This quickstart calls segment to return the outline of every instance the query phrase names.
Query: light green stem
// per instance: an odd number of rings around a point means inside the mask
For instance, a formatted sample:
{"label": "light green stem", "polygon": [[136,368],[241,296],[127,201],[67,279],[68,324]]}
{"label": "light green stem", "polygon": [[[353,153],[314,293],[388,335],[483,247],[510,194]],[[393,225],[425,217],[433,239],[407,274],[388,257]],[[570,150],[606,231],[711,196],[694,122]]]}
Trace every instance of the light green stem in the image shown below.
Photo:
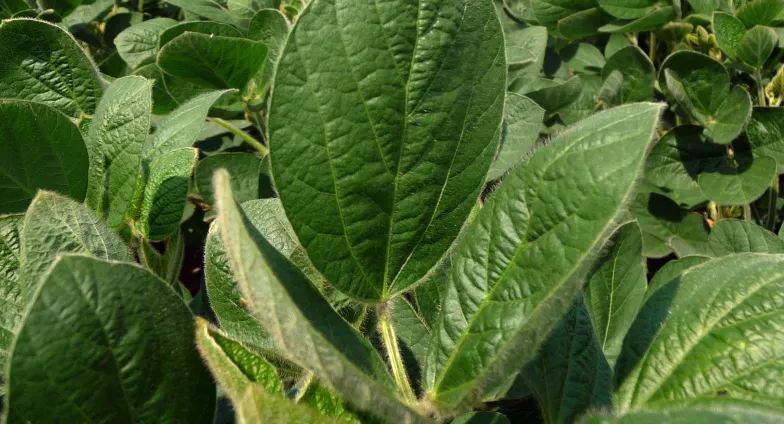
{"label": "light green stem", "polygon": [[261,153],[262,157],[266,156],[269,152],[267,147],[265,146],[259,141],[243,130],[220,118],[208,117],[208,120],[217,124],[226,129],[232,133],[236,135],[245,141]]}
{"label": "light green stem", "polygon": [[411,386],[405,369],[395,331],[393,326],[386,311],[379,311],[379,329],[396,385],[406,400],[413,404],[416,402],[416,397]]}
{"label": "light green stem", "polygon": [[758,90],[758,102],[759,106],[766,106],[766,100],[765,89],[762,83],[762,79],[761,74],[758,68],[755,73],[755,80]]}
{"label": "light green stem", "polygon": [[750,204],[744,204],[743,207],[743,211],[744,219],[747,221],[753,221],[753,218],[751,212],[751,208]]}

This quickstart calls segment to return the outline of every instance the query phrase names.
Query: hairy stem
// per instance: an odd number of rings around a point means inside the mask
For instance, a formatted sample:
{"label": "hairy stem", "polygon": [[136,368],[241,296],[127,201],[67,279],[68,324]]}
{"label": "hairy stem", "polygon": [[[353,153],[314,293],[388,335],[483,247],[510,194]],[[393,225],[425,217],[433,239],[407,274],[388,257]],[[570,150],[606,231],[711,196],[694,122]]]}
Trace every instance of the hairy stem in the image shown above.
{"label": "hairy stem", "polygon": [[238,136],[249,144],[261,153],[262,157],[268,155],[268,148],[259,141],[243,130],[220,118],[208,117],[207,120],[215,123],[226,129],[232,133]]}
{"label": "hairy stem", "polygon": [[656,36],[654,32],[650,32],[649,43],[649,57],[651,61],[651,63],[655,65],[656,55]]}
{"label": "hairy stem", "polygon": [[757,86],[758,92],[758,102],[759,106],[766,106],[766,100],[765,89],[762,83],[762,79],[761,74],[758,68],[755,73],[755,81]]}
{"label": "hairy stem", "polygon": [[379,330],[381,334],[383,345],[387,355],[392,373],[396,384],[399,390],[407,401],[413,404],[416,402],[416,397],[410,384],[405,368],[394,328],[390,320],[388,308],[381,307],[379,313]]}

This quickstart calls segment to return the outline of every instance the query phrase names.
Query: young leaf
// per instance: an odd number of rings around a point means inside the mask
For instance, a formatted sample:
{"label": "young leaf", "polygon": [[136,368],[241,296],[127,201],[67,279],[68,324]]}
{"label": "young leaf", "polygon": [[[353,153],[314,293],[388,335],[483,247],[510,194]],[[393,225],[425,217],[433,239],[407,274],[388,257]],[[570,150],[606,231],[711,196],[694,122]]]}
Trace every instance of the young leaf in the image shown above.
{"label": "young leaf", "polygon": [[401,402],[395,393],[394,384],[381,357],[363,336],[341,318],[299,270],[263,237],[238,207],[232,195],[228,172],[219,169],[215,177],[215,183],[220,231],[232,269],[250,310],[272,337],[283,355],[296,363],[309,369],[323,382],[336,390],[360,409],[376,414],[391,422],[410,423],[428,422]]}
{"label": "young leaf", "polygon": [[42,191],[37,194],[27,211],[21,233],[20,279],[23,304],[27,303],[35,292],[45,274],[58,254],[66,252],[88,254],[97,258],[130,261],[132,257],[129,250],[106,223],[81,204],[55,193]]}
{"label": "young leaf", "polygon": [[169,151],[192,146],[199,137],[210,108],[222,96],[232,90],[221,90],[213,91],[194,97],[172,112],[156,125],[155,132],[146,138],[144,153],[145,159],[152,160]]}
{"label": "young leaf", "polygon": [[134,264],[102,260],[80,255],[63,255],[57,259],[38,291],[19,331],[9,363],[9,374],[7,383],[6,416],[9,422],[129,422],[167,422],[212,423],[216,392],[211,377],[203,365],[193,343],[194,325],[190,310],[167,285],[148,271]]}
{"label": "young leaf", "polygon": [[222,168],[228,170],[232,176],[231,185],[236,200],[241,203],[250,200],[259,199],[259,179],[263,162],[255,155],[247,153],[219,153],[205,158],[198,163],[195,173],[195,185],[202,198],[203,202],[212,206],[215,202],[212,183],[212,179],[215,171]]}
{"label": "young leaf", "polygon": [[185,238],[181,231],[177,231],[167,239],[164,253],[162,254],[147,240],[143,240],[139,252],[139,260],[143,264],[161,279],[174,286],[177,286],[184,261],[184,256]]}
{"label": "young leaf", "polygon": [[167,18],[155,18],[129,27],[118,35],[114,40],[115,45],[118,53],[121,57],[132,69],[136,69],[143,65],[150,63],[154,63],[159,49],[159,44],[161,33],[165,30],[177,24],[177,21]]}
{"label": "young leaf", "polygon": [[522,372],[523,379],[538,401],[547,424],[572,423],[590,408],[608,407],[612,405],[610,381],[611,370],[603,354],[584,301],[583,295],[578,293],[569,310],[548,336],[536,358],[527,364]]}
{"label": "young leaf", "polygon": [[721,12],[715,12],[713,15],[713,20],[712,24],[716,40],[718,45],[725,53],[731,57],[737,57],[737,53],[738,47],[746,34],[746,29],[743,23],[738,19],[732,15]]}
{"label": "young leaf", "polygon": [[82,50],[72,36],[58,26],[42,21],[27,19],[13,19],[4,21],[0,25],[0,84],[0,98],[15,98],[43,103],[73,118],[79,118],[82,114],[91,115],[95,112],[97,101],[101,96],[103,88],[97,69],[91,60]]}
{"label": "young leaf", "polygon": [[784,108],[774,107],[754,107],[749,123],[746,129],[746,137],[754,153],[763,156],[768,156],[776,160],[778,164],[778,174],[784,173]]}
{"label": "young leaf", "polygon": [[257,77],[260,82],[257,87],[258,93],[263,97],[266,93],[266,88],[271,82],[276,63],[282,51],[285,41],[290,29],[288,21],[282,13],[275,9],[262,9],[251,18],[249,25],[247,38],[254,40],[261,41],[268,48],[267,59]]}
{"label": "young leaf", "polygon": [[56,110],[44,104],[17,100],[0,100],[0,161],[0,214],[7,213],[24,212],[39,189],[56,191],[79,201],[83,201],[87,188],[88,154],[80,130],[67,117]]}
{"label": "young leaf", "polygon": [[372,416],[359,414],[352,410],[348,404],[343,399],[332,394],[327,388],[322,385],[311,375],[306,381],[301,393],[298,394],[297,403],[302,405],[306,405],[320,412],[323,416],[337,418],[343,423],[362,424],[376,424],[382,422]]}
{"label": "young leaf", "polygon": [[618,228],[609,240],[606,252],[601,255],[590,274],[585,290],[586,302],[598,338],[599,346],[612,365],[620,352],[622,343],[627,331],[638,311],[646,290],[646,270],[642,255],[643,244],[641,231],[635,221]]}
{"label": "young leaf", "polygon": [[400,348],[408,373],[409,380],[415,385],[414,389],[419,392],[421,388],[417,386],[421,380],[423,373],[426,355],[432,333],[431,329],[425,320],[412,304],[401,295],[392,300],[391,321],[395,330]]}
{"label": "young leaf", "polygon": [[655,80],[655,70],[648,56],[635,46],[629,46],[620,50],[608,59],[606,65],[602,68],[602,74],[603,80],[607,80],[614,71],[619,71],[623,74],[622,99],[624,103],[636,102],[649,100],[653,98],[653,91]]}
{"label": "young leaf", "polygon": [[243,89],[265,62],[267,55],[267,48],[263,43],[246,39],[185,32],[163,46],[158,55],[157,63],[163,71],[191,82],[202,86],[219,89],[235,88]]}
{"label": "young leaf", "polygon": [[95,116],[90,125],[86,141],[90,159],[88,186],[85,202],[89,207],[104,217],[112,228],[119,228],[124,222],[131,205],[139,172],[144,144],[149,130],[152,103],[150,82],[142,77],[130,76],[118,79],[110,85],[97,108]]}
{"label": "young leaf", "polygon": [[338,424],[343,422],[322,416],[316,410],[292,403],[284,398],[270,394],[257,385],[249,385],[239,402],[235,406],[237,414],[237,422],[241,424],[264,424],[277,422],[286,423],[319,424]]}
{"label": "young leaf", "polygon": [[20,254],[20,231],[23,215],[6,215],[0,217],[0,371],[0,386],[0,395],[5,394],[2,376],[5,369],[6,360],[14,337],[25,305],[22,301],[19,278]]}
{"label": "young leaf", "polygon": [[[517,373],[521,364],[533,358],[548,332],[568,309],[587,270],[585,260],[601,246],[605,235],[631,195],[634,180],[640,175],[644,156],[649,146],[662,107],[656,104],[634,104],[602,112],[571,127],[509,175],[487,203],[469,229],[454,258],[440,317],[428,353],[425,376],[428,396],[441,410],[466,410],[486,392]],[[570,199],[566,204],[557,199]]]}
{"label": "young leaf", "polygon": [[757,225],[752,222],[729,219],[717,221],[712,230],[708,244],[708,252],[711,256],[718,257],[729,255],[735,253],[742,253],[746,252],[757,253],[784,253],[784,242],[771,232]]}
{"label": "young leaf", "polygon": [[492,166],[486,179],[491,180],[499,178],[519,163],[534,145],[538,137],[545,111],[529,98],[509,91],[506,95],[506,104],[500,145]]}
{"label": "young leaf", "polygon": [[137,228],[146,240],[163,240],[178,229],[187,200],[190,178],[198,157],[198,150],[191,148],[183,148],[170,151],[160,156],[151,163],[149,169],[149,177],[145,186],[140,216],[137,221]]}
{"label": "young leaf", "polygon": [[[400,0],[382,6],[345,0],[313,0],[302,13],[287,42],[279,62],[270,103],[269,131],[272,168],[278,192],[292,225],[314,264],[336,288],[361,301],[385,300],[407,289],[431,269],[451,244],[480,193],[497,146],[502,121],[506,69],[503,35],[492,2],[481,0],[435,2],[424,0],[418,5]],[[453,28],[446,32],[435,29],[443,25]]]}
{"label": "young leaf", "polygon": [[775,47],[777,46],[777,33],[768,27],[756,26],[748,31],[738,45],[736,51],[737,57],[751,67],[757,69],[762,68]]}
{"label": "young leaf", "polygon": [[746,399],[761,404],[780,405],[780,394],[782,389],[781,362],[784,357],[784,339],[778,330],[784,321],[784,298],[781,294],[784,287],[784,255],[756,254],[735,254],[712,260],[684,271],[680,276],[662,287],[649,297],[629,331],[615,370],[617,392],[616,403],[620,411],[659,407],[673,402],[714,398],[719,392],[730,398]]}

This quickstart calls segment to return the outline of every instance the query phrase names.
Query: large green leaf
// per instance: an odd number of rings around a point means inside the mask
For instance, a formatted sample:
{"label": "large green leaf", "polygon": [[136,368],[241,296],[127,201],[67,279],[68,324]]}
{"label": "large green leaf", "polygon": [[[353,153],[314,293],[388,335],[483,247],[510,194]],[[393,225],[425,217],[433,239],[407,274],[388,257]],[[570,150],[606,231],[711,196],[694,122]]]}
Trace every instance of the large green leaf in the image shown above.
{"label": "large green leaf", "polygon": [[748,204],[761,197],[769,186],[776,175],[777,165],[775,159],[765,156],[753,157],[749,151],[738,150],[732,158],[725,158],[718,167],[700,175],[698,179],[700,188],[707,198],[720,204]]}
{"label": "large green leaf", "polygon": [[579,422],[583,424],[659,424],[663,423],[672,424],[743,424],[747,423],[764,424],[773,424],[780,423],[784,416],[780,410],[773,408],[760,407],[756,405],[750,405],[744,402],[735,402],[722,397],[709,402],[701,402],[681,407],[676,407],[661,411],[642,411],[632,412],[619,416],[595,415]]}
{"label": "large green leaf", "polygon": [[516,82],[526,80],[521,78],[510,86],[510,90],[526,96],[535,102],[546,111],[548,115],[556,113],[576,101],[579,97],[583,89],[582,80],[579,76],[574,76],[566,80],[553,80],[542,78],[537,78],[521,87],[517,88]]}
{"label": "large green leaf", "polygon": [[376,414],[390,422],[409,423],[423,423],[428,421],[401,402],[395,392],[394,383],[382,359],[366,339],[337,314],[304,274],[262,236],[236,204],[231,192],[228,172],[218,171],[215,177],[215,189],[217,198],[219,230],[233,271],[249,309],[273,338],[281,354],[296,363],[311,370],[320,380],[343,395],[360,409]]}
{"label": "large green leaf", "polygon": [[594,7],[570,15],[558,21],[557,28],[561,35],[571,40],[577,40],[599,33],[601,28],[611,21],[612,17],[598,7]]}
{"label": "large green leaf", "polygon": [[587,260],[603,243],[605,236],[631,194],[635,179],[641,175],[643,159],[649,147],[661,106],[656,104],[644,103],[625,106],[600,113],[571,127],[507,176],[471,225],[454,258],[438,324],[435,329],[426,365],[425,379],[429,399],[442,410],[467,409],[487,391],[515,376],[522,364],[533,358],[548,332],[567,311],[587,271]]}
{"label": "large green leaf", "polygon": [[87,187],[88,154],[80,130],[67,117],[56,110],[44,104],[26,101],[2,100],[0,104],[0,164],[0,214],[7,213],[24,212],[39,189],[53,190],[80,201],[84,199]]}
{"label": "large green leaf", "polygon": [[9,353],[24,307],[21,296],[21,289],[19,279],[20,253],[20,232],[23,215],[6,215],[0,217],[0,371],[0,382],[3,386],[0,390],[0,395],[4,394],[3,374],[7,357]]}
{"label": "large green leaf", "polygon": [[503,35],[492,2],[484,0],[444,1],[423,0],[419,5],[399,0],[381,5],[345,0],[313,0],[302,13],[287,42],[278,65],[270,107],[269,128],[272,168],[278,192],[294,229],[315,265],[335,287],[355,298],[368,301],[386,300],[420,280],[452,243],[479,194],[498,143],[503,111],[506,68]]}
{"label": "large green leaf", "polygon": [[781,406],[781,394],[784,389],[782,375],[784,371],[784,334],[779,330],[784,322],[784,255],[758,254],[737,254],[718,258],[688,269],[649,297],[629,331],[615,369],[617,393],[616,404],[620,411],[666,406],[673,402],[713,398],[721,393],[726,397],[744,399],[758,403]]}
{"label": "large green leaf", "polygon": [[718,45],[725,53],[731,57],[737,57],[737,53],[738,47],[746,34],[746,30],[744,24],[737,18],[729,14],[721,12],[717,12],[713,14],[713,19],[712,23],[715,36]]}
{"label": "large green leaf", "polygon": [[657,1],[655,0],[597,0],[598,5],[610,14],[620,19],[637,19],[652,11]]}
{"label": "large green leaf", "polygon": [[242,90],[267,60],[267,48],[263,43],[246,39],[185,32],[164,45],[159,52],[157,62],[161,69],[170,74],[202,86],[219,89],[234,88]]}
{"label": "large green leaf", "polygon": [[704,122],[705,128],[705,135],[716,143],[723,144],[728,144],[736,138],[741,133],[751,117],[752,109],[752,102],[749,93],[742,86],[733,86],[725,100],[716,112],[716,114]]}
{"label": "large green leaf", "polygon": [[610,407],[612,403],[610,381],[611,370],[603,354],[582,294],[578,294],[567,313],[551,332],[541,348],[536,358],[527,364],[522,373],[523,379],[538,401],[547,424],[564,423],[572,423],[589,409]]}
{"label": "large green leaf", "polygon": [[509,91],[506,95],[506,104],[500,145],[492,166],[486,177],[490,180],[498,178],[502,176],[520,162],[534,146],[538,137],[545,111],[529,98]]}
{"label": "large green leaf", "polygon": [[132,257],[129,250],[105,222],[81,204],[55,193],[42,191],[35,197],[26,214],[21,234],[20,277],[22,298],[25,304],[31,299],[42,279],[57,255],[64,252],[88,254],[103,259],[131,261]]}
{"label": "large green leaf", "polygon": [[0,97],[24,99],[46,104],[73,118],[79,118],[81,114],[92,115],[103,90],[102,84],[96,67],[91,60],[81,49],[72,36],[58,26],[42,21],[27,19],[14,19],[1,22],[0,27]]}
{"label": "large green leaf", "polygon": [[168,286],[148,271],[134,264],[101,260],[81,255],[65,255],[58,258],[39,289],[19,331],[9,363],[6,404],[7,422],[96,422],[141,423],[171,422],[212,423],[215,400],[214,385],[194,346],[194,323],[190,310]]}
{"label": "large green leaf", "polygon": [[784,253],[784,242],[774,234],[767,230],[749,221],[744,221],[727,219],[725,220],[719,220],[712,229],[708,244],[708,253],[712,256],[718,257],[736,253],[742,253],[746,252],[757,253]]}
{"label": "large green leaf", "polygon": [[747,28],[751,28],[757,25],[768,25],[774,22],[782,11],[784,11],[784,1],[780,0],[755,0],[745,2],[746,4],[739,8],[736,12],[736,16],[745,24]]}
{"label": "large green leaf", "polygon": [[193,148],[180,148],[163,154],[149,164],[149,177],[146,183],[139,217],[137,221],[137,228],[146,240],[161,240],[167,237],[177,230],[181,221],[187,200],[190,178],[198,157],[198,151]]}
{"label": "large green leaf", "polygon": [[159,50],[159,42],[161,34],[163,31],[177,24],[177,21],[167,18],[155,18],[129,27],[120,33],[114,40],[117,51],[122,58],[132,69],[136,69],[143,65],[154,62]]}
{"label": "large green leaf", "polygon": [[[662,89],[666,88],[665,93],[672,95],[683,108],[684,99],[688,99],[694,109],[699,115],[695,117],[702,122],[708,121],[710,115],[715,114],[729,94],[729,74],[723,65],[710,57],[693,51],[682,50],[669,55],[659,69],[659,84]],[[682,87],[682,93],[672,89],[667,79],[667,73],[676,76]]]}
{"label": "large green leaf", "polygon": [[655,80],[655,70],[648,56],[644,53],[636,46],[629,46],[620,50],[611,56],[602,70],[602,76],[605,81],[611,75],[613,71],[620,71],[623,76],[622,95],[622,102],[627,103],[651,100],[653,97],[653,91]]}
{"label": "large green leaf", "polygon": [[784,173],[784,108],[774,107],[755,107],[748,125],[746,129],[746,136],[753,152],[759,155],[768,156],[776,160],[778,164],[778,173]]}
{"label": "large green leaf", "polygon": [[86,140],[90,161],[87,195],[85,201],[87,205],[106,219],[111,227],[118,228],[124,223],[133,200],[135,187],[139,173],[145,140],[149,132],[152,103],[150,81],[142,77],[130,76],[115,80],[108,88],[98,107],[94,118],[90,124]]}
{"label": "large green leaf", "polygon": [[144,158],[152,161],[162,154],[175,149],[190,147],[198,139],[211,106],[224,94],[231,90],[221,90],[198,95],[170,113],[163,120],[156,124],[154,133],[146,138],[144,150]]}
{"label": "large green leaf", "polygon": [[698,256],[688,256],[675,260],[667,262],[663,267],[659,269],[649,283],[644,298],[645,301],[654,293],[666,284],[679,277],[681,273],[693,267],[704,263],[710,260],[712,258],[705,256]]}
{"label": "large green leaf", "polygon": [[579,12],[593,8],[597,5],[595,0],[542,0],[529,2],[537,21],[541,24],[554,29],[561,20]]}
{"label": "large green leaf", "polygon": [[585,290],[587,306],[599,341],[599,345],[610,363],[614,364],[615,360],[620,352],[622,343],[627,331],[638,311],[646,290],[646,270],[642,255],[643,244],[641,231],[635,222],[631,222],[618,229],[609,240],[607,249],[599,258],[589,276]]}
{"label": "large green leaf", "polygon": [[615,21],[601,27],[600,32],[621,33],[634,33],[654,31],[660,29],[675,19],[680,12],[674,5],[665,7],[654,9],[642,17],[630,21],[626,20]]}

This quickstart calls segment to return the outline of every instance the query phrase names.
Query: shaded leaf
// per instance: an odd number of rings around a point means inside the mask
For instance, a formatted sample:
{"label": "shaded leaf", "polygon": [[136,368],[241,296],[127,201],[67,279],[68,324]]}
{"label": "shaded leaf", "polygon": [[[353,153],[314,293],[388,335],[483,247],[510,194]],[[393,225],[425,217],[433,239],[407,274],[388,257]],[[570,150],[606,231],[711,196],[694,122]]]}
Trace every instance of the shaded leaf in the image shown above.
{"label": "shaded leaf", "polygon": [[606,64],[602,70],[602,76],[604,81],[615,71],[620,71],[623,76],[623,82],[621,94],[624,103],[637,102],[653,99],[653,89],[655,81],[655,71],[652,63],[645,53],[636,46],[629,46],[620,50],[608,59]]}
{"label": "shaded leaf", "polygon": [[161,240],[169,236],[179,228],[180,223],[187,200],[190,178],[198,157],[198,150],[191,148],[183,148],[166,152],[150,163],[149,178],[145,186],[140,215],[137,221],[137,228],[146,240]]}
{"label": "shaded leaf", "polygon": [[532,100],[524,96],[509,91],[506,96],[506,106],[504,112],[504,121],[502,125],[502,134],[498,152],[487,176],[488,180],[496,179],[502,176],[520,162],[531,149],[537,140],[545,111]]}
{"label": "shaded leaf", "polygon": [[212,185],[213,174],[219,169],[223,168],[229,171],[233,177],[231,183],[235,199],[240,203],[259,198],[259,177],[261,173],[262,162],[255,154],[245,153],[219,153],[200,160],[195,171],[195,185],[202,198],[202,201],[208,205],[214,205],[215,200]]}

